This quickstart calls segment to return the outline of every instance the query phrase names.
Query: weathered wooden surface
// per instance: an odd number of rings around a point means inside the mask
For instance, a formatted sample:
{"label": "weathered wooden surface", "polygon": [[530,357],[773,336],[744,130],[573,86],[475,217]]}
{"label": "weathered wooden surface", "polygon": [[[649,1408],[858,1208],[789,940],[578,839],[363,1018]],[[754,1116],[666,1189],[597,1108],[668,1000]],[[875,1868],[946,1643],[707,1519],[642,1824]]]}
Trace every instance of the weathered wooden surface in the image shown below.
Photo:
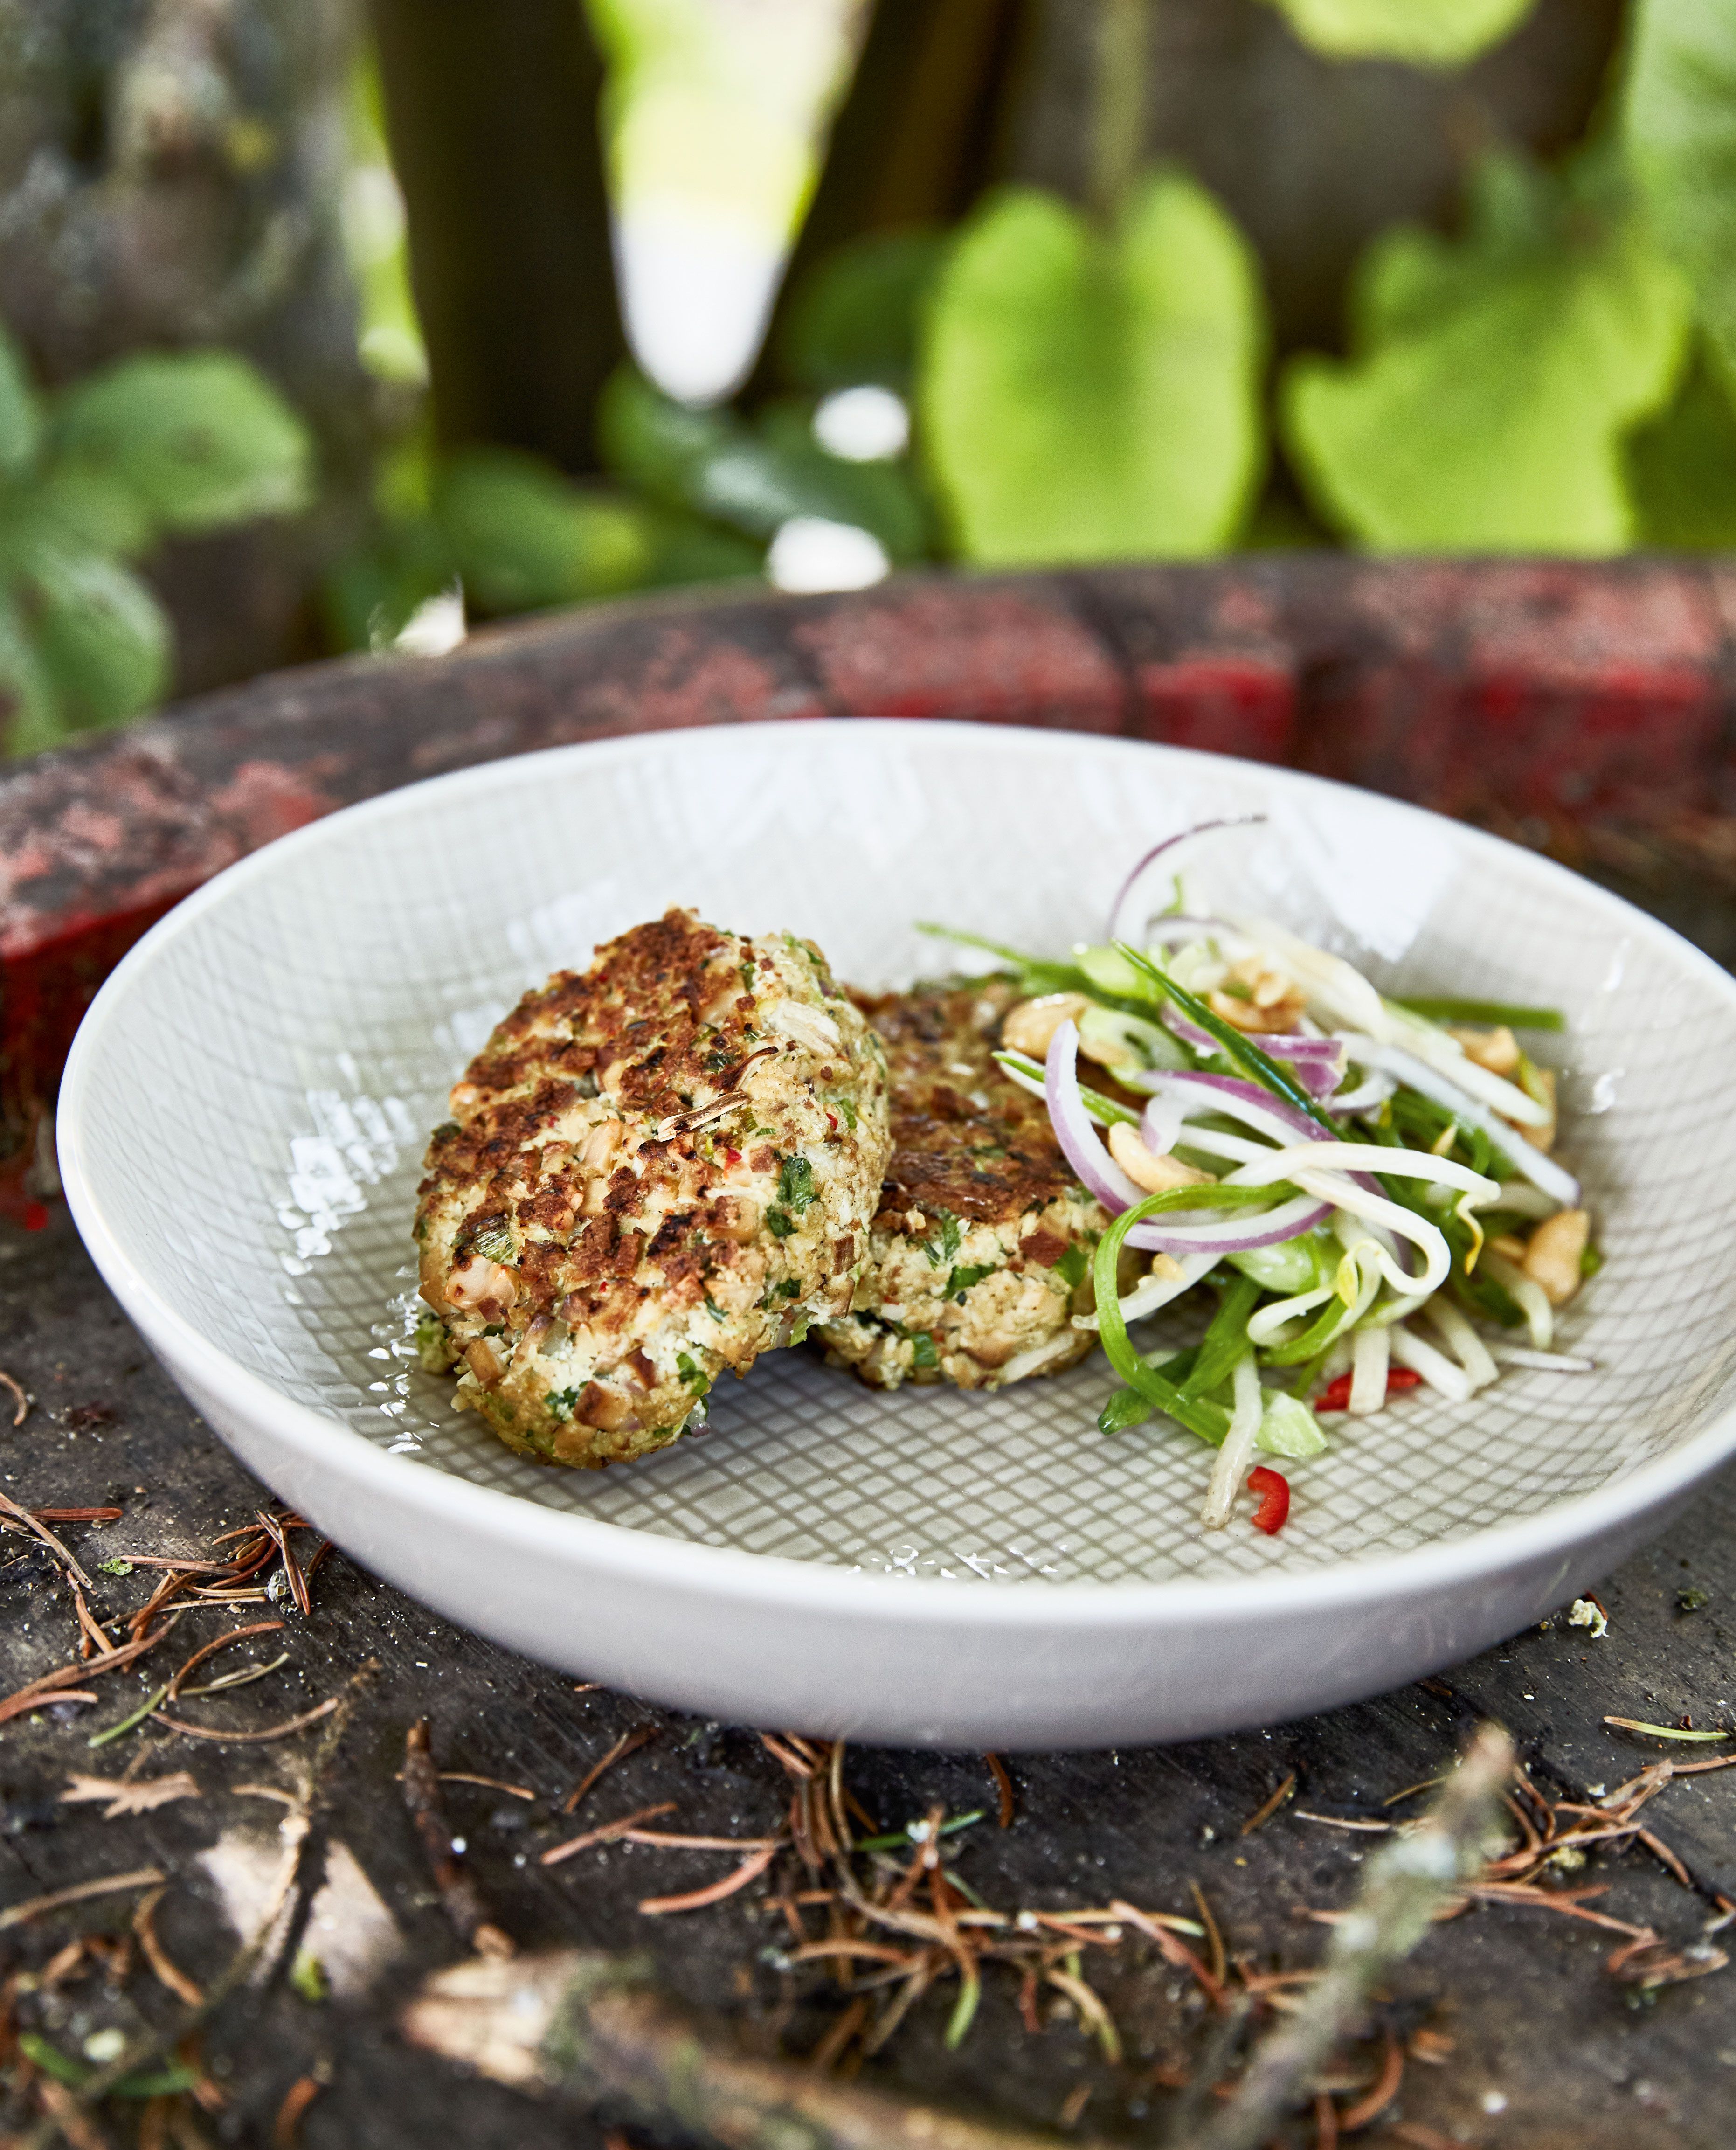
{"label": "weathered wooden surface", "polygon": [[[237,1728],[273,1724],[337,1692],[370,1657],[378,1659],[331,1767],[324,1835],[348,1847],[389,1915],[396,1950],[364,1991],[313,2004],[278,1981],[220,2010],[204,2049],[228,2105],[201,2123],[220,2142],[263,2143],[294,2080],[330,2076],[300,2126],[307,2147],[598,2144],[594,2121],[542,2108],[403,2047],[391,2024],[417,1977],[457,1955],[396,1796],[406,1728],[427,1713],[442,1765],[532,1786],[535,1805],[463,1784],[447,1786],[448,1808],[494,1914],[521,1945],[648,1949],[673,1991],[734,2017],[746,2039],[798,2053],[812,2047],[842,2005],[822,1966],[786,1980],[760,1954],[787,1935],[756,1888],[717,1908],[662,1921],[637,1915],[641,1895],[708,1883],[728,1862],[707,1854],[606,1846],[544,1870],[535,1854],[573,1831],[558,1804],[624,1729],[651,1723],[660,1736],[602,1780],[583,1812],[598,1822],[664,1799],[678,1804],[665,1828],[754,1836],[777,1824],[788,1782],[755,1738],[593,1692],[454,1629],[335,1556],[316,1577],[314,1615],[234,1653],[291,1653],[282,1672],[235,1693],[185,1703],[184,1714]],[[1288,1968],[1315,1960],[1324,1930],[1298,1914],[1346,1902],[1370,1837],[1300,1819],[1295,1810],[1379,1819],[1386,1795],[1436,1774],[1481,1713],[1500,1717],[1552,1796],[1620,1782],[1664,1749],[1603,1728],[1605,1713],[1708,1722],[1731,1705],[1736,1572],[1736,1476],[1727,1474],[1661,1541],[1599,1592],[1612,1622],[1602,1640],[1555,1621],[1426,1684],[1294,1725],[1176,1748],[1015,1760],[1019,1819],[1004,1835],[988,1819],[967,1833],[958,1870],[993,1904],[1052,1908],[1132,1900],[1186,1914],[1199,1883],[1237,1950]],[[1484,1906],[1436,1929],[1394,1985],[1383,2017],[1405,2037],[1427,2027],[1455,2041],[1443,2065],[1409,2064],[1397,2105],[1360,2140],[1393,2147],[1440,2141],[1539,2150],[1726,2145],[1736,2078],[1736,1969],[1639,1996],[1603,1969],[1614,1936],[1539,1910]],[[93,1275],[63,1212],[41,1234],[0,1225],[0,1360],[35,1398],[23,1427],[5,1434],[0,1489],[29,1505],[120,1503],[123,1521],[63,1533],[96,1576],[99,1611],[130,1612],[145,1596],[145,1572],[109,1579],[95,1565],[122,1551],[197,1555],[265,1500],[172,1389]],[[17,1719],[0,1730],[0,1904],[153,1863],[170,1878],[158,1927],[182,1967],[207,1982],[237,1947],[200,1855],[220,1839],[272,1847],[280,1810],[235,1785],[297,1785],[320,1728],[265,1747],[223,1747],[155,1733],[139,1775],[190,1769],[204,1794],[131,1820],[53,1802],[72,1770],[122,1774],[144,1734],[90,1751],[88,1738],[134,1709],[197,1643],[276,1608],[194,1611],[170,1648],[98,1683],[98,1703]],[[1052,2123],[1081,2082],[1092,2086],[1079,2132],[1153,2143],[1172,2100],[1151,2072],[1198,2058],[1209,2031],[1176,1976],[1141,1942],[1089,1966],[1127,2040],[1126,2064],[1109,2068],[1075,2023],[1022,2031],[1012,1985],[990,1983],[974,2031],[958,2052],[941,2044],[951,1993],[931,1993],[868,2072],[871,2078],[1023,2123]],[[1592,1860],[1572,1882],[1608,1884],[1598,1907],[1691,1944],[1736,1880],[1736,1770],[1674,1783],[1647,1814],[1704,1889],[1688,1891],[1643,1850]],[[9,1537],[0,1552],[0,1682],[5,1691],[74,1655],[73,1611],[51,1564]],[[982,1758],[858,1750],[848,1780],[881,1823],[994,1804]],[[176,2005],[141,1975],[119,2002],[94,1976],[71,1986],[42,2023],[64,2049],[139,2005],[155,2021]],[[124,1930],[134,1898],[120,1896],[0,1933],[0,1965],[40,1967],[75,1931]],[[1239,1827],[1292,1769],[1300,1787],[1291,1805],[1244,1840]],[[305,1941],[336,1966],[338,1935],[320,1926]]]}

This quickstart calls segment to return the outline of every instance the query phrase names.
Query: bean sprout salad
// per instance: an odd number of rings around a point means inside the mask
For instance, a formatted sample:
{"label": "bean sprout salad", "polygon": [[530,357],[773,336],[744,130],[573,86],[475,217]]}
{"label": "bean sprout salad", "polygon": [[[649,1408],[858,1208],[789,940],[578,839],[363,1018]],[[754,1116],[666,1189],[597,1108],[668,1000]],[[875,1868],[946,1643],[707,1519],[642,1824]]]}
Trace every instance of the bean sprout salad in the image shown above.
{"label": "bean sprout salad", "polygon": [[[1550,1153],[1557,1127],[1554,1073],[1534,1063],[1516,1033],[1562,1029],[1558,1012],[1483,1002],[1389,999],[1350,962],[1264,919],[1188,908],[1179,868],[1225,830],[1254,820],[1196,827],[1148,852],[1123,884],[1102,945],[1077,946],[1070,962],[1045,962],[966,934],[946,933],[1012,965],[1026,997],[1007,1014],[997,1060],[1013,1081],[1045,1098],[1055,1136],[1073,1172],[1112,1220],[1097,1243],[1092,1271],[1094,1308],[1074,1323],[1096,1330],[1121,1385],[1098,1420],[1112,1434],[1163,1415],[1217,1449],[1199,1515],[1206,1528],[1227,1524],[1245,1483],[1257,1499],[1253,1523],[1275,1533],[1290,1507],[1288,1479],[1257,1456],[1299,1461],[1326,1449],[1323,1417],[1376,1417],[1396,1394],[1419,1386],[1462,1404],[1514,1365],[1575,1375],[1593,1370],[1591,1360],[1557,1350],[1557,1316],[1599,1264],[1577,1179]],[[1140,1350],[1128,1328],[1204,1285],[1218,1305],[1199,1344],[1182,1351]],[[1125,1250],[1150,1259],[1128,1290]],[[1168,883],[1168,907],[1152,915],[1160,874]]]}

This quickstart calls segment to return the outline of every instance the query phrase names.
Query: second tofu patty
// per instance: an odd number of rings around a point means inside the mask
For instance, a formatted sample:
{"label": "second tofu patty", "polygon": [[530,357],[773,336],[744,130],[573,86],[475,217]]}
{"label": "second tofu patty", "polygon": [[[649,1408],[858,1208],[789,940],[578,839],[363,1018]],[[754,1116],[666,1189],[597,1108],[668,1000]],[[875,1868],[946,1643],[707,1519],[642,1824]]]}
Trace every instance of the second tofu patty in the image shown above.
{"label": "second tofu patty", "polygon": [[868,1261],[848,1315],[817,1330],[830,1358],[875,1385],[894,1389],[907,1380],[987,1389],[1075,1365],[1095,1347],[1095,1332],[1072,1328],[1072,1313],[1089,1308],[1091,1255],[1108,1219],[1076,1181],[1053,1137],[1044,1103],[1017,1088],[992,1059],[1004,1016],[1019,997],[1010,982],[992,979],[928,984],[857,1002],[885,1043],[891,1089],[892,1152],[871,1237]]}

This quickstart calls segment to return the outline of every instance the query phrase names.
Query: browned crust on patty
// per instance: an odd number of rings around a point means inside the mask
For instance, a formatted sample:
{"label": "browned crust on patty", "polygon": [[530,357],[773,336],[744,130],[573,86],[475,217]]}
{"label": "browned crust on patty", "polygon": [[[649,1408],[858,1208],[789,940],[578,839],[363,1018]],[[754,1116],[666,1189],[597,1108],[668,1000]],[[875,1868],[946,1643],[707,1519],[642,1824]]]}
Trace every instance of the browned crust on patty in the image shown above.
{"label": "browned crust on patty", "polygon": [[452,1120],[435,1132],[419,1194],[422,1295],[444,1325],[446,1356],[464,1361],[459,1393],[512,1447],[588,1467],[642,1454],[704,1416],[699,1399],[719,1370],[742,1370],[815,1316],[847,1305],[867,1235],[886,1151],[885,1087],[878,1047],[813,946],[784,934],[749,941],[674,910],[603,947],[586,973],[561,972],[518,1002],[452,1092]]}
{"label": "browned crust on patty", "polygon": [[1043,1101],[1017,1088],[994,1060],[1002,1020],[1019,996],[1009,981],[990,979],[966,983],[924,982],[902,993],[853,997],[886,1047],[894,1152],[884,1180],[878,1224],[900,1230],[906,1212],[941,1210],[973,1222],[1002,1224],[1041,1209],[1075,1187],[1076,1179],[1055,1140]]}
{"label": "browned crust on patty", "polygon": [[919,983],[905,992],[855,997],[886,1047],[894,1148],[873,1224],[866,1265],[846,1318],[827,1322],[820,1334],[829,1357],[873,1385],[894,1388],[907,1380],[987,1389],[1075,1364],[1095,1346],[1093,1333],[1073,1329],[1071,1316],[1088,1301],[1088,1261],[1108,1219],[1073,1176],[1052,1134],[1045,1103],[1016,1085],[993,1058],[1005,1013],[1019,996],[1007,979]]}

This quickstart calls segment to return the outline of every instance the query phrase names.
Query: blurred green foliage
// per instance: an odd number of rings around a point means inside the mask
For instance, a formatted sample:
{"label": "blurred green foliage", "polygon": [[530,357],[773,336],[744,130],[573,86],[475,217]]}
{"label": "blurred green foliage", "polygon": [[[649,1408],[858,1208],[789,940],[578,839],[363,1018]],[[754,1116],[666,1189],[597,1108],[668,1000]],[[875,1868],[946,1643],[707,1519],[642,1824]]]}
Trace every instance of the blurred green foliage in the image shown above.
{"label": "blurred green foliage", "polygon": [[765,544],[792,517],[810,517],[865,528],[877,538],[895,565],[920,559],[926,548],[927,517],[923,502],[906,472],[890,462],[852,462],[825,452],[813,435],[811,399],[773,402],[749,422],[725,410],[694,411],[670,401],[631,369],[623,369],[606,387],[598,420],[605,459],[617,475],[660,505]]}
{"label": "blurred green foliage", "polygon": [[672,585],[763,577],[767,546],[786,522],[806,516],[870,530],[896,564],[928,554],[929,510],[908,467],[890,462],[854,463],[827,452],[814,437],[811,396],[775,401],[748,420],[728,410],[696,411],[670,400],[628,366],[605,388],[598,426],[612,485],[578,483],[539,459],[513,451],[477,447],[435,456],[419,441],[402,444],[382,465],[371,531],[331,570],[325,591],[328,629],[341,648],[389,648],[422,603],[457,588],[474,614],[497,617]]}
{"label": "blurred green foliage", "polygon": [[821,393],[860,385],[881,386],[901,393],[909,392],[916,372],[920,338],[927,303],[947,253],[946,238],[931,229],[872,235],[819,263],[791,298],[776,355],[783,376],[803,388]]}
{"label": "blurred green foliage", "polygon": [[654,579],[656,542],[650,520],[633,502],[573,483],[542,461],[512,450],[477,447],[436,458],[419,437],[400,444],[383,462],[376,489],[374,524],[366,538],[341,555],[326,576],[325,598],[329,630],[341,648],[389,648],[423,603],[457,588],[481,613],[512,614],[613,596]]}
{"label": "blurred green foliage", "polygon": [[1636,0],[1630,31],[1631,49],[1622,87],[1620,132],[1628,164],[1655,240],[1690,277],[1706,332],[1727,366],[1736,366],[1736,6],[1729,0]]}
{"label": "blurred green foliage", "polygon": [[1623,432],[1665,404],[1679,371],[1692,312],[1687,283],[1638,229],[1603,156],[1593,153],[1557,180],[1512,157],[1490,155],[1476,168],[1467,231],[1456,243],[1409,228],[1386,233],[1362,263],[1352,302],[1352,356],[1346,363],[1303,356],[1285,371],[1282,404],[1286,444],[1309,490],[1335,523],[1360,540],[1385,549],[1615,553],[1633,542],[1635,517],[1620,452]]}
{"label": "blurred green foliage", "polygon": [[1160,175],[1141,184],[1108,232],[1052,195],[1022,188],[991,199],[956,240],[927,310],[918,405],[931,466],[960,550],[973,559],[1003,563],[1205,555],[1225,547],[1239,526],[1264,456],[1259,396],[1266,338],[1253,255],[1232,223],[1204,190],[1182,176]]}
{"label": "blurred green foliage", "polygon": [[[1130,171],[1098,214],[1030,187],[991,194],[956,230],[904,230],[861,240],[817,264],[788,296],[763,379],[737,407],[679,405],[628,366],[608,384],[597,418],[605,472],[587,482],[502,447],[434,452],[424,411],[380,456],[365,522],[325,575],[324,616],[335,648],[390,649],[425,603],[458,591],[471,617],[500,617],[677,584],[762,578],[780,531],[813,520],[868,532],[892,567],[939,558],[987,564],[1201,557],[1239,544],[1318,543],[1324,531],[1365,549],[1607,553],[1631,546],[1736,548],[1736,0],[1632,0],[1626,38],[1589,139],[1549,169],[1496,145],[1467,162],[1463,221],[1454,235],[1395,226],[1376,238],[1352,280],[1345,356],[1294,354],[1274,374],[1256,262],[1225,209],[1185,174]],[[137,357],[44,397],[0,339],[0,703],[12,705],[7,747],[22,752],[149,708],[171,677],[169,628],[138,565],[165,537],[301,509],[314,495],[311,449],[303,424],[247,365],[222,351]],[[1533,0],[1269,0],[1320,53],[1439,68],[1462,67],[1520,27]],[[364,77],[353,115],[357,184],[346,202],[375,361],[415,411],[418,348],[371,76]],[[903,400],[914,437],[857,446],[825,421],[828,398],[867,387]]]}
{"label": "blurred green foliage", "polygon": [[1718,360],[1708,342],[1696,350],[1684,386],[1668,411],[1629,437],[1626,454],[1628,482],[1635,513],[1634,543],[1658,549],[1736,549],[1736,417]]}
{"label": "blurred green foliage", "polygon": [[18,755],[57,744],[78,731],[120,723],[152,706],[166,690],[172,659],[169,625],[149,585],[128,564],[148,555],[163,538],[299,510],[311,499],[311,447],[301,420],[245,361],[222,351],[128,358],[47,397],[33,390],[17,350],[0,331],[0,704],[8,751]]}

